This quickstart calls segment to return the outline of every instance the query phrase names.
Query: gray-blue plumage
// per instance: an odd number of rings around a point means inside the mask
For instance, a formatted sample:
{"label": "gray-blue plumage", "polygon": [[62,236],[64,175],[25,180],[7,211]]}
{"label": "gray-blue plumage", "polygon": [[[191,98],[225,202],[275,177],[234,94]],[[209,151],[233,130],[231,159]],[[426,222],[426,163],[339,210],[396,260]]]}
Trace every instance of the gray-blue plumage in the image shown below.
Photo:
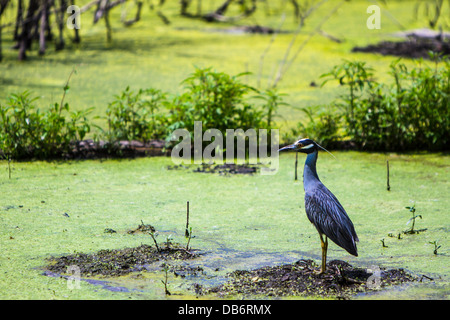
{"label": "gray-blue plumage", "polygon": [[318,150],[308,154],[305,164],[303,179],[304,179],[305,201],[305,209],[307,216],[310,221],[316,228],[320,234],[324,234],[335,243],[343,248],[353,255],[357,256],[357,248],[355,243],[358,239],[352,222],[344,209],[338,200],[334,195],[320,180],[317,174],[316,167],[316,163],[318,155]]}
{"label": "gray-blue plumage", "polygon": [[293,150],[307,154],[303,175],[303,179],[305,195],[305,209],[307,216],[310,221],[316,228],[319,233],[322,247],[322,262],[321,273],[325,272],[326,266],[326,257],[328,245],[328,238],[351,254],[358,256],[356,244],[358,238],[353,225],[345,210],[333,193],[321,182],[317,174],[316,167],[319,148],[323,148],[313,141],[309,139],[301,139],[293,144],[279,149],[279,151],[289,150]]}

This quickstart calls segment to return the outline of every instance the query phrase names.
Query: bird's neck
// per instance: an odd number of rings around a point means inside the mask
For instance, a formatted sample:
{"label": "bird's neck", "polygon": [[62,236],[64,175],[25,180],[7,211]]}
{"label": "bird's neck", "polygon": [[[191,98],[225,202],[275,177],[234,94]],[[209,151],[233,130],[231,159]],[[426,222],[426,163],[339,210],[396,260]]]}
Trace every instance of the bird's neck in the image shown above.
{"label": "bird's neck", "polygon": [[304,189],[306,190],[310,187],[311,187],[318,182],[320,182],[320,180],[317,174],[316,168],[316,164],[318,156],[318,152],[317,150],[312,153],[308,154],[305,163],[303,175]]}

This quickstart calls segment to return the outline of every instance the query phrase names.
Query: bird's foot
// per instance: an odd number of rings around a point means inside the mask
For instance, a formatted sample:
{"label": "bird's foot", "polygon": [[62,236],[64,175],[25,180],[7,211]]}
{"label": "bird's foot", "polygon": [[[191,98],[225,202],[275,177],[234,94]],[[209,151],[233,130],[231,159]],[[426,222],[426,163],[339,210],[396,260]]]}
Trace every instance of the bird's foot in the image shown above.
{"label": "bird's foot", "polygon": [[318,270],[314,270],[313,273],[316,275],[321,275],[325,274],[326,271],[322,269]]}

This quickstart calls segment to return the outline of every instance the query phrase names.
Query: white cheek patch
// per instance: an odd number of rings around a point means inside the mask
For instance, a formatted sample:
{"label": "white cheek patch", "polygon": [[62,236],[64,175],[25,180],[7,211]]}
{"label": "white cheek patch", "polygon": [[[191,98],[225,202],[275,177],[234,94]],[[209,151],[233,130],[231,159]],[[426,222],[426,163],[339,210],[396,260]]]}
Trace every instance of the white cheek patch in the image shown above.
{"label": "white cheek patch", "polygon": [[315,146],[313,145],[315,144],[310,144],[301,148],[302,149],[309,149]]}

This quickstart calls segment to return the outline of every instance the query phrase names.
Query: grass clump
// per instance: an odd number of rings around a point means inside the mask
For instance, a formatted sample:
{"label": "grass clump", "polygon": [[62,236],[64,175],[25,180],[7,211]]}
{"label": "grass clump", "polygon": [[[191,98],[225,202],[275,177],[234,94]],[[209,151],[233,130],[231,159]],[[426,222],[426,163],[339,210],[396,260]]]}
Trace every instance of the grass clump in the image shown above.
{"label": "grass clump", "polygon": [[335,66],[332,71],[321,76],[326,78],[325,83],[330,80],[336,80],[341,85],[347,88],[347,92],[340,97],[335,103],[338,108],[339,128],[341,132],[341,139],[348,137],[356,143],[359,148],[365,150],[402,151],[423,149],[430,150],[443,150],[448,143],[448,132],[450,128],[450,69],[450,61],[437,55],[431,55],[435,62],[434,66],[427,65],[421,59],[416,66],[410,69],[398,59],[391,63],[389,73],[393,79],[391,84],[379,83],[373,77],[373,69],[367,66],[364,62],[354,61],[346,61],[341,65]]}
{"label": "grass clump", "polygon": [[71,142],[82,140],[90,130],[91,126],[87,119],[87,116],[91,110],[79,111],[70,112],[69,104],[61,102],[61,104],[55,103],[47,110],[42,110],[36,107],[34,103],[38,98],[32,97],[30,92],[26,91],[21,94],[11,94],[6,104],[0,104],[0,148],[4,156],[8,159],[18,159],[31,158],[46,159],[60,156],[65,153],[69,152],[72,148]]}
{"label": "grass clump", "polygon": [[135,93],[128,86],[120,95],[116,95],[114,100],[108,105],[106,112],[106,118],[108,126],[106,130],[100,129],[99,137],[105,139],[109,148],[113,148],[120,140],[130,140],[147,141],[153,139],[160,138],[167,134],[166,129],[167,120],[160,112],[162,106],[166,101],[166,93],[153,88],[145,89],[141,89]]}
{"label": "grass clump", "polygon": [[171,129],[185,128],[191,132],[194,130],[194,121],[202,121],[202,125],[205,130],[213,128],[223,132],[230,128],[240,128],[244,129],[253,128],[260,128],[262,125],[262,112],[253,107],[247,99],[250,92],[258,92],[253,87],[246,85],[239,81],[239,77],[246,73],[232,76],[225,73],[212,71],[211,67],[204,69],[196,69],[196,71],[183,81],[186,91],[172,101],[169,111],[170,112],[169,119]]}
{"label": "grass clump", "polygon": [[[136,92],[131,91],[129,86],[109,103],[104,119],[108,122],[106,129],[96,126],[98,130],[94,135],[97,140],[104,140],[103,146],[110,152],[120,151],[120,141],[135,140],[143,142],[156,139],[163,140],[171,140],[171,134],[175,129],[182,128],[194,131],[194,121],[201,121],[204,130],[214,128],[224,132],[230,128],[240,128],[245,130],[251,128],[270,128],[278,106],[282,104],[281,95],[275,92],[265,93],[261,95],[265,103],[260,107],[251,103],[250,92],[259,92],[252,87],[244,84],[237,79],[243,74],[232,76],[206,68],[197,70],[182,82],[186,88],[182,94],[169,97],[168,93],[153,88],[141,89]],[[68,103],[64,103],[65,94],[69,88],[66,83],[62,103],[54,103],[46,112],[36,108],[34,103],[38,98],[32,98],[29,91],[19,94],[11,94],[6,104],[0,104],[0,149],[6,159],[28,159],[32,158],[47,159],[61,156],[72,151],[77,145],[91,130],[92,124],[86,119],[91,110],[71,112]]]}

